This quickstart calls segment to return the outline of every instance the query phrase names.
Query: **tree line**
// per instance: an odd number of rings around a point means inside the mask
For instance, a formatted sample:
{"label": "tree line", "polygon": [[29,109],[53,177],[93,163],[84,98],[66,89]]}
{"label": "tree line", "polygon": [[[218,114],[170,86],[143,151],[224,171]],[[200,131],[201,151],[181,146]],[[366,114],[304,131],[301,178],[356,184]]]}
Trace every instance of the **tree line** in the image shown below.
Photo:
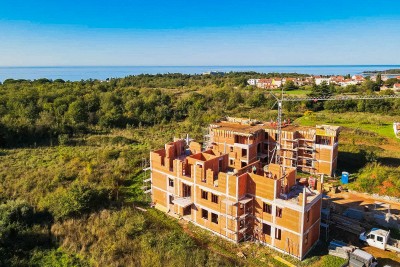
{"label": "tree line", "polygon": [[[265,90],[248,86],[245,81],[249,78],[261,75],[251,73],[230,73],[223,75],[189,75],[183,74],[145,75],[129,76],[125,78],[102,81],[96,80],[89,80],[74,82],[44,79],[32,80],[5,80],[0,86],[0,146],[12,146],[44,142],[57,143],[72,135],[103,131],[113,128],[120,128],[146,126],[188,119],[192,124],[203,125],[224,115],[241,113],[242,107],[271,109],[275,101]],[[287,111],[302,112],[307,109],[316,111],[326,109],[339,112],[352,111],[377,112],[398,112],[399,102],[392,100],[378,100],[374,101],[355,101],[308,103],[304,102],[284,104]],[[299,89],[311,89],[310,96],[346,93],[348,89],[353,93],[375,93],[377,84],[368,80],[362,85],[352,89],[323,84]],[[264,76],[276,76],[279,74],[269,74]]]}

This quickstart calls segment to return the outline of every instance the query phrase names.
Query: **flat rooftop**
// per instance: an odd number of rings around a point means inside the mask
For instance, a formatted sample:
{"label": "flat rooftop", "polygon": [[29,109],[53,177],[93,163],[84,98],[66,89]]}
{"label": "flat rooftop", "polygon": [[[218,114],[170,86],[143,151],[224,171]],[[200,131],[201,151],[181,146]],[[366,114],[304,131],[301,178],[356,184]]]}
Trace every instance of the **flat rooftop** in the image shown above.
{"label": "flat rooftop", "polygon": [[[266,130],[277,129],[278,123],[274,121],[268,122],[264,122],[250,119],[227,117],[226,119],[221,121],[210,124],[210,127],[214,129],[219,129],[219,130],[232,132],[234,134],[249,136],[254,134],[260,130]],[[307,131],[319,131],[321,135],[325,135],[324,131],[330,135],[334,135],[341,130],[341,126],[323,125],[316,125],[315,127],[305,126],[301,126],[288,123],[284,120],[282,123],[282,131],[286,132]]]}
{"label": "flat rooftop", "polygon": [[[277,129],[277,122],[266,122],[250,121],[252,122],[244,121],[221,121],[214,123],[210,124],[211,128],[225,131],[229,131],[235,134],[251,135],[255,133],[260,130]],[[282,122],[282,131],[294,132],[297,131],[304,131],[315,130],[315,127],[301,126],[289,124]]]}
{"label": "flat rooftop", "polygon": [[220,130],[229,131],[234,133],[243,134],[253,134],[260,130],[264,129],[264,124],[261,123],[253,125],[249,124],[236,123],[224,121],[221,121],[221,122],[210,124],[211,129],[212,128],[216,128]]}

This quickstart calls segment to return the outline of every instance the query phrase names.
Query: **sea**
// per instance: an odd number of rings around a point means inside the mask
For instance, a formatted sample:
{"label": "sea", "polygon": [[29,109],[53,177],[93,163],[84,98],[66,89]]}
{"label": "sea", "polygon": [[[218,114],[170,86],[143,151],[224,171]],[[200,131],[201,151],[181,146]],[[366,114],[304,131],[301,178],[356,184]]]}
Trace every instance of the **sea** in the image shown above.
{"label": "sea", "polygon": [[38,67],[0,67],[0,83],[7,79],[27,79],[32,80],[42,78],[53,79],[62,79],[66,81],[76,81],[92,79],[105,80],[108,78],[122,78],[130,75],[149,74],[184,73],[185,74],[200,74],[211,71],[224,72],[237,72],[252,71],[260,73],[294,73],[316,75],[349,75],[361,74],[365,71],[381,71],[391,69],[400,69],[400,65],[302,65],[288,65],[286,66],[281,65],[277,66],[60,66]]}

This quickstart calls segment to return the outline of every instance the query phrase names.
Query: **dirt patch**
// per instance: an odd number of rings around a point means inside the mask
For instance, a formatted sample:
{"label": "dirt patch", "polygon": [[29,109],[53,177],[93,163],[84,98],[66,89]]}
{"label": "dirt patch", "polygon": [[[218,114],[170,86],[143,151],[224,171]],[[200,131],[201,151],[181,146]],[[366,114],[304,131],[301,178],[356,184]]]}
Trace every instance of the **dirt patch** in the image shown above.
{"label": "dirt patch", "polygon": [[368,246],[369,247],[363,247],[362,249],[371,254],[378,260],[378,266],[383,266],[387,265],[393,267],[400,267],[400,256],[393,252],[387,251],[382,250],[377,248]]}
{"label": "dirt patch", "polygon": [[384,200],[379,198],[375,198],[372,196],[366,194],[358,193],[343,192],[341,193],[328,193],[329,196],[334,203],[348,207],[354,208],[360,210],[364,210],[365,207],[374,208],[375,202],[385,203],[386,204],[390,204],[392,214],[397,214],[400,210],[400,203],[388,200]]}

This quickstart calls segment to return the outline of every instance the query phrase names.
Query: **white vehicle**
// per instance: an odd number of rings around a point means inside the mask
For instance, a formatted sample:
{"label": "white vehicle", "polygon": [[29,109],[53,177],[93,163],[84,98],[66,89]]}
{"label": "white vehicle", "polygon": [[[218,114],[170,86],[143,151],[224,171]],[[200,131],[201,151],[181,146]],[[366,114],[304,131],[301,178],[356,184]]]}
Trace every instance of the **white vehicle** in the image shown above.
{"label": "white vehicle", "polygon": [[370,246],[382,249],[383,250],[388,250],[396,252],[400,252],[400,241],[390,238],[390,231],[387,231],[382,229],[376,228],[374,228],[370,230],[370,231],[362,233],[359,238],[362,241],[366,242]]}

